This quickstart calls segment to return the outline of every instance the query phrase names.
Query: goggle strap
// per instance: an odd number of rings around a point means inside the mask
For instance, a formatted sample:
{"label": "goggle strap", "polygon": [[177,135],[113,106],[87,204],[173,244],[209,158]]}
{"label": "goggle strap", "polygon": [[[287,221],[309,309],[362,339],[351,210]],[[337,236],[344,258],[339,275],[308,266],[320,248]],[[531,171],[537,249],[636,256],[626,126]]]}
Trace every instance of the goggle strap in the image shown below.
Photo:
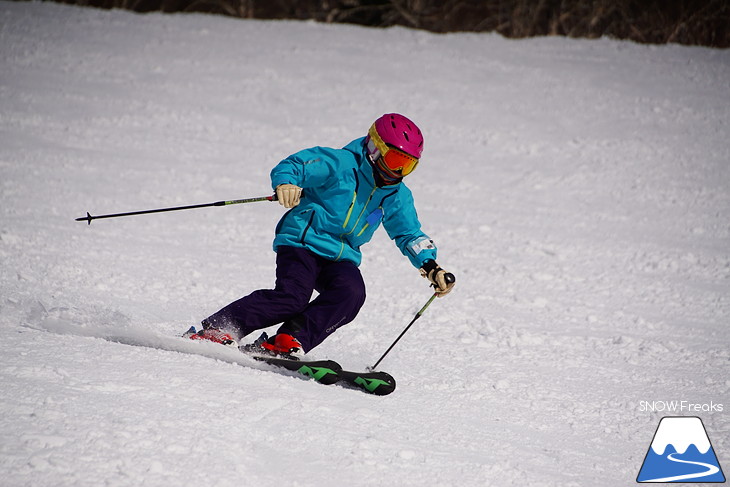
{"label": "goggle strap", "polygon": [[368,153],[370,157],[373,161],[380,157],[381,153],[379,149],[377,148],[375,143],[373,140],[372,135],[367,142],[367,147]]}

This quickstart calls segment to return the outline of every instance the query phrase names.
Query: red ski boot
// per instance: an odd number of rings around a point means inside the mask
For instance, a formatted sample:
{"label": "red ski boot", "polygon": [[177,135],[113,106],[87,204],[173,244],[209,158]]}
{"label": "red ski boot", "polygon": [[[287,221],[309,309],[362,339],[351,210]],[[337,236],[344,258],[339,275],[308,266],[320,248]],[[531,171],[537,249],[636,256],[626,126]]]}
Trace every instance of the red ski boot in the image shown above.
{"label": "red ski boot", "polygon": [[183,336],[186,336],[193,340],[205,340],[233,347],[237,347],[237,343],[230,334],[222,330],[212,327],[206,328],[196,332],[194,327],[193,327]]}
{"label": "red ski boot", "polygon": [[283,333],[278,333],[278,334],[261,343],[260,346],[273,355],[278,355],[287,358],[298,360],[302,359],[304,356],[304,352],[301,343],[291,335]]}

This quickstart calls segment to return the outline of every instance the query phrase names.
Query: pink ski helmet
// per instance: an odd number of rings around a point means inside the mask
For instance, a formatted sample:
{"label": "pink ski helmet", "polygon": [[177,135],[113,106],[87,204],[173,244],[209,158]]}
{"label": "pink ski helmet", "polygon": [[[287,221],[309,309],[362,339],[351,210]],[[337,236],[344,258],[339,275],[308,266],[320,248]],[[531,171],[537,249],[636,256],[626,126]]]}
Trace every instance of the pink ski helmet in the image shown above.
{"label": "pink ski helmet", "polygon": [[421,131],[414,122],[402,115],[394,113],[386,114],[377,119],[373,124],[380,138],[389,146],[399,149],[419,160],[423,150],[423,137]]}
{"label": "pink ski helmet", "polygon": [[411,173],[417,165],[423,149],[423,137],[421,131],[411,120],[400,114],[391,113],[383,115],[375,121],[368,131],[367,146],[371,159],[381,173],[389,179],[398,179]]}

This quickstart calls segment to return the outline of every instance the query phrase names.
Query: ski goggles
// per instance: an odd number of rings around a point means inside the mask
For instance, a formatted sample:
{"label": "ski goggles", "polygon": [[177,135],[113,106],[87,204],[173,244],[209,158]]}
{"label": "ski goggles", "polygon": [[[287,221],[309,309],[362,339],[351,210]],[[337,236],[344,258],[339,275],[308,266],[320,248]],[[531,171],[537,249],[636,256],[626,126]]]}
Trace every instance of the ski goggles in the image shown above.
{"label": "ski goggles", "polygon": [[369,130],[370,141],[378,151],[380,155],[379,160],[376,161],[381,168],[395,177],[402,177],[411,174],[418,164],[419,159],[385,143],[381,138],[373,125]]}

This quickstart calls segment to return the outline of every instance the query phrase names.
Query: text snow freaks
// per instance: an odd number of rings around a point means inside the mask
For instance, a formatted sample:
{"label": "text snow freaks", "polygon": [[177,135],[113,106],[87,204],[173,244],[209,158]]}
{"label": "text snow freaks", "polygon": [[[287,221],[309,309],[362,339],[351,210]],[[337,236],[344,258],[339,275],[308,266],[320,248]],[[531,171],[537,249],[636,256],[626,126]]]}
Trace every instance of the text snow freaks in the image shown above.
{"label": "text snow freaks", "polygon": [[662,412],[685,413],[714,412],[723,412],[723,404],[715,403],[711,401],[710,403],[696,403],[684,400],[675,400],[667,401],[662,400],[658,401],[639,401],[639,410],[642,412]]}

